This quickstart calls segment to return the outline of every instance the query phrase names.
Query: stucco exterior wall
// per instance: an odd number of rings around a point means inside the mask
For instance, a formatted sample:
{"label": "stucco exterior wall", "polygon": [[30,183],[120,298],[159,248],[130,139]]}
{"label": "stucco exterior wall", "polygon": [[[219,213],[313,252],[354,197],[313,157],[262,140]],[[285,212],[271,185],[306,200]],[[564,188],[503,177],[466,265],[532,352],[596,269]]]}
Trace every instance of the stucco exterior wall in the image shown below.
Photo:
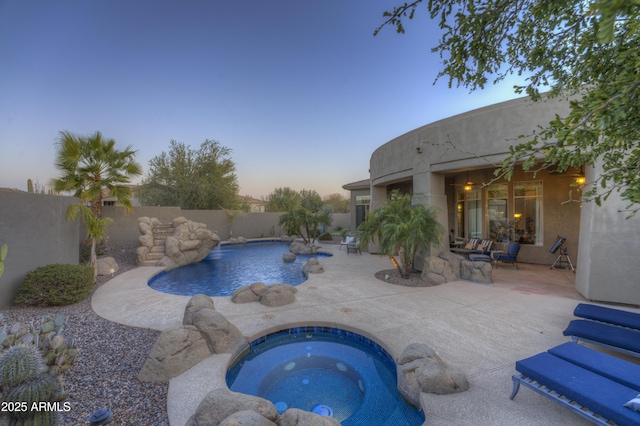
{"label": "stucco exterior wall", "polygon": [[[519,135],[530,135],[541,125],[545,125],[557,115],[564,116],[569,110],[567,99],[556,99],[533,103],[527,98],[521,98],[465,113],[418,128],[396,138],[378,148],[372,155],[370,160],[371,210],[384,204],[388,186],[403,182],[410,182],[417,199],[425,204],[438,207],[441,211],[440,220],[449,232],[456,219],[455,192],[451,179],[463,177],[467,173],[471,181],[488,183],[493,177],[492,172],[508,152],[510,146],[527,140]],[[634,304],[640,304],[640,286],[637,278],[640,274],[640,262],[634,261],[629,253],[639,253],[640,217],[627,221],[619,211],[625,207],[624,203],[612,196],[601,209],[590,203],[566,202],[571,198],[577,198],[577,188],[571,188],[571,171],[562,175],[541,171],[536,176],[517,170],[509,184],[509,203],[513,203],[513,181],[541,180],[543,184],[543,243],[539,245],[522,245],[519,257],[519,261],[551,265],[560,253],[550,254],[549,250],[560,234],[567,239],[565,245],[573,262],[577,265],[576,288],[588,299]],[[587,168],[587,179],[593,170]],[[508,211],[513,212],[511,204]]]}
{"label": "stucco exterior wall", "polygon": [[72,197],[28,193],[0,189],[0,245],[7,244],[9,249],[5,264],[4,274],[0,278],[0,307],[9,306],[26,274],[38,267],[56,263],[77,264],[79,260],[79,223],[66,221],[67,208],[77,200]]}

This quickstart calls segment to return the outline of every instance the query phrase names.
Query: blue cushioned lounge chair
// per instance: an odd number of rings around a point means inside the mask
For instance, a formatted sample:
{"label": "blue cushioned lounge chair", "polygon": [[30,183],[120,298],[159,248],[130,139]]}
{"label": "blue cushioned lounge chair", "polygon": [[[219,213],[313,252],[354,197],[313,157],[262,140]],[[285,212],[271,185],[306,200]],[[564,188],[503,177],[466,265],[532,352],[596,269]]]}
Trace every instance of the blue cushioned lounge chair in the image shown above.
{"label": "blue cushioned lounge chair", "polygon": [[516,369],[520,374],[513,375],[513,389],[510,399],[515,397],[521,384],[549,398],[594,423],[604,425],[610,425],[612,421],[619,425],[640,425],[640,413],[624,405],[636,397],[640,390],[640,366],[574,343],[569,342],[529,358],[516,362]]}

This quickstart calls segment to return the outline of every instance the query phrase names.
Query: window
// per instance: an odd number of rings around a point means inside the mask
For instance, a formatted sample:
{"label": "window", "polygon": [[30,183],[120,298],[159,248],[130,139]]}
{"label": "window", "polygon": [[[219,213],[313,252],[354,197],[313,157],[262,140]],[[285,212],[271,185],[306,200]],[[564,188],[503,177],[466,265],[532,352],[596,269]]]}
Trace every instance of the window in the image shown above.
{"label": "window", "polygon": [[494,241],[501,242],[509,241],[508,206],[508,184],[494,184],[487,187],[488,220],[489,238]]}
{"label": "window", "polygon": [[371,195],[364,195],[362,196],[356,196],[356,228],[365,221],[366,216],[370,209],[370,205]]}
{"label": "window", "polygon": [[514,183],[514,222],[515,240],[523,244],[529,244],[542,245],[542,181],[531,181],[529,182],[518,182]]}
{"label": "window", "polygon": [[457,207],[458,237],[467,238],[482,238],[482,212],[481,189],[469,190],[465,190],[459,187],[457,194]]}

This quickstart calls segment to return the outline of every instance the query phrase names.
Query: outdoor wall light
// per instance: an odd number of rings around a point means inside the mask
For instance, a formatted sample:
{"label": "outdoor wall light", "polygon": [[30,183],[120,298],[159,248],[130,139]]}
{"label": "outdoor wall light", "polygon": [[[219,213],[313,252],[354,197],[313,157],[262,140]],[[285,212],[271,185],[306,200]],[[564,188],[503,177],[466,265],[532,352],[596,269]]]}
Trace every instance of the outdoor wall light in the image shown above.
{"label": "outdoor wall light", "polygon": [[576,178],[576,183],[580,185],[584,185],[586,182],[586,178],[584,176],[580,176]]}
{"label": "outdoor wall light", "polygon": [[464,186],[464,190],[466,191],[470,191],[471,190],[473,186],[473,182],[472,182],[468,180],[465,184]]}

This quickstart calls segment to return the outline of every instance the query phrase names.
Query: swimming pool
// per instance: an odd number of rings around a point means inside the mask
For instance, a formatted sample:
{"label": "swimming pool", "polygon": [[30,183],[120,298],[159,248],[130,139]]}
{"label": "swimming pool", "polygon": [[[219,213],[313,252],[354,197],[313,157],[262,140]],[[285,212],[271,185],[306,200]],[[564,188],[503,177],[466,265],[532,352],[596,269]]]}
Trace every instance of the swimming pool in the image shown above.
{"label": "swimming pool", "polygon": [[270,400],[281,414],[289,408],[296,408],[332,416],[344,426],[376,425],[393,426],[405,425],[409,426],[420,425],[424,422],[424,415],[406,402],[397,391],[396,367],[392,357],[374,341],[352,332],[330,327],[298,327],[271,334],[252,342],[248,353],[232,363],[227,373],[227,384],[232,391],[258,396]]}
{"label": "swimming pool", "polygon": [[272,241],[260,241],[234,245],[225,244],[215,247],[205,259],[200,262],[158,274],[149,281],[148,285],[155,290],[169,294],[190,296],[201,293],[210,296],[229,296],[240,287],[258,282],[262,282],[266,284],[281,283],[292,285],[298,285],[307,280],[302,271],[302,266],[312,257],[319,258],[332,256],[323,252],[312,255],[296,255],[296,262],[283,262],[282,258],[283,254],[289,252],[290,242]]}

